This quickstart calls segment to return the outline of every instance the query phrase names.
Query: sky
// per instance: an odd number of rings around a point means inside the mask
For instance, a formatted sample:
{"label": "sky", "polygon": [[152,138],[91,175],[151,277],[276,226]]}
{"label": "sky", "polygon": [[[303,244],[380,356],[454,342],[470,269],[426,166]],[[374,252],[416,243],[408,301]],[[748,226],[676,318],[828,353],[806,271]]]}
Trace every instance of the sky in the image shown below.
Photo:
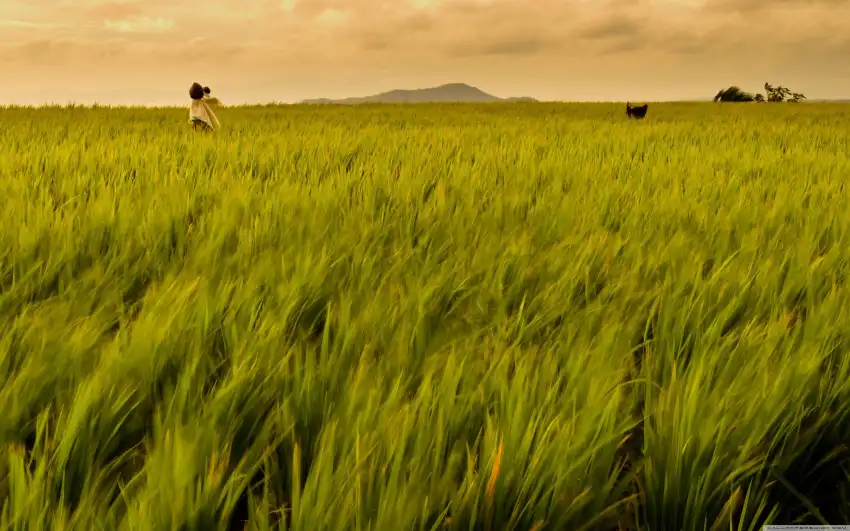
{"label": "sky", "polygon": [[721,89],[735,84],[748,91],[761,91],[765,82],[784,85],[811,98],[850,98],[850,0],[0,0],[0,104],[85,103],[144,105],[186,104],[191,82],[207,84],[225,104],[295,102],[306,98],[364,96],[394,89],[424,88],[447,83],[467,83],[499,97],[528,96],[543,100],[588,101],[649,101],[710,99]]}

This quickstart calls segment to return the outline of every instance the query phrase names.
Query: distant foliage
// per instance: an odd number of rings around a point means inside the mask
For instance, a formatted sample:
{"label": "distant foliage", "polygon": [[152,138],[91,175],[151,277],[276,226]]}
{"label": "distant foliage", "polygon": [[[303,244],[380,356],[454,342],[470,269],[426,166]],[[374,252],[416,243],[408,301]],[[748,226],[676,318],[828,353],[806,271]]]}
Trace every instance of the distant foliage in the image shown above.
{"label": "distant foliage", "polygon": [[720,90],[714,98],[715,102],[721,101],[722,102],[748,102],[755,101],[755,97],[754,95],[744,91],[736,86],[732,86],[726,89]]}
{"label": "distant foliage", "polygon": [[764,87],[768,102],[781,102],[791,95],[791,91],[783,86],[779,86],[773,87],[769,83],[765,83]]}
{"label": "distant foliage", "polygon": [[720,90],[715,96],[713,101],[718,102],[789,102],[796,103],[806,99],[805,95],[797,92],[793,92],[789,89],[780,85],[775,87],[766,82],[764,85],[765,94],[754,94],[747,92],[736,86],[730,86],[729,88]]}

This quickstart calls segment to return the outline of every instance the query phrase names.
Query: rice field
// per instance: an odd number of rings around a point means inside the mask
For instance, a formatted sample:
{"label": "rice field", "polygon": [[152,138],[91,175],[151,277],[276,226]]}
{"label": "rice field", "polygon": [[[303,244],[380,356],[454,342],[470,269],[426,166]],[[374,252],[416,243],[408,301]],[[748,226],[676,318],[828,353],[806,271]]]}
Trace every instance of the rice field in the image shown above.
{"label": "rice field", "polygon": [[850,505],[850,104],[650,104],[646,121],[628,121],[622,104],[533,104],[234,107],[216,112],[225,127],[214,135],[192,134],[185,109],[79,108],[0,108],[0,527],[4,530],[422,530],[685,531],[756,530],[764,523],[849,524]]}

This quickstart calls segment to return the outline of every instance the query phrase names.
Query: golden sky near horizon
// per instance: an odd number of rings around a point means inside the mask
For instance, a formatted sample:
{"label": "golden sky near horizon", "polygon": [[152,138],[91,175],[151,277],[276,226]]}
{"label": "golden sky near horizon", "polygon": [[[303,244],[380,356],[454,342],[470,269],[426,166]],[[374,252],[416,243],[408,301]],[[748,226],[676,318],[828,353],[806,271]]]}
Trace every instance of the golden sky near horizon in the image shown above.
{"label": "golden sky near horizon", "polygon": [[58,102],[148,104],[184,104],[191,81],[207,84],[226,103],[296,101],[307,98],[361,96],[398,88],[420,88],[455,82],[468,83],[497,96],[527,96],[550,100],[632,100],[709,99],[720,89],[733,84],[758,92],[766,80],[804,93],[810,98],[850,98],[850,0],[0,0],[0,104]]}

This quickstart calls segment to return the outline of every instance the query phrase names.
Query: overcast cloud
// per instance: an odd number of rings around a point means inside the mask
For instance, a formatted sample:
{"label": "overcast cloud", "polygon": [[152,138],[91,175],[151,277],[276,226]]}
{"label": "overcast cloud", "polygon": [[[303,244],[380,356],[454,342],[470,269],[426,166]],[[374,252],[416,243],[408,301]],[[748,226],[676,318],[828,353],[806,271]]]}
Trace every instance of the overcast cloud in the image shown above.
{"label": "overcast cloud", "polygon": [[748,90],[760,90],[765,81],[786,85],[813,98],[850,98],[850,0],[405,0],[21,0],[3,0],[0,11],[0,103],[80,102],[182,104],[189,84],[196,80],[211,86],[226,103],[367,95],[397,88],[417,88],[462,81],[499,96],[524,96],[562,100],[651,100],[711,98],[719,89],[734,83]]}

